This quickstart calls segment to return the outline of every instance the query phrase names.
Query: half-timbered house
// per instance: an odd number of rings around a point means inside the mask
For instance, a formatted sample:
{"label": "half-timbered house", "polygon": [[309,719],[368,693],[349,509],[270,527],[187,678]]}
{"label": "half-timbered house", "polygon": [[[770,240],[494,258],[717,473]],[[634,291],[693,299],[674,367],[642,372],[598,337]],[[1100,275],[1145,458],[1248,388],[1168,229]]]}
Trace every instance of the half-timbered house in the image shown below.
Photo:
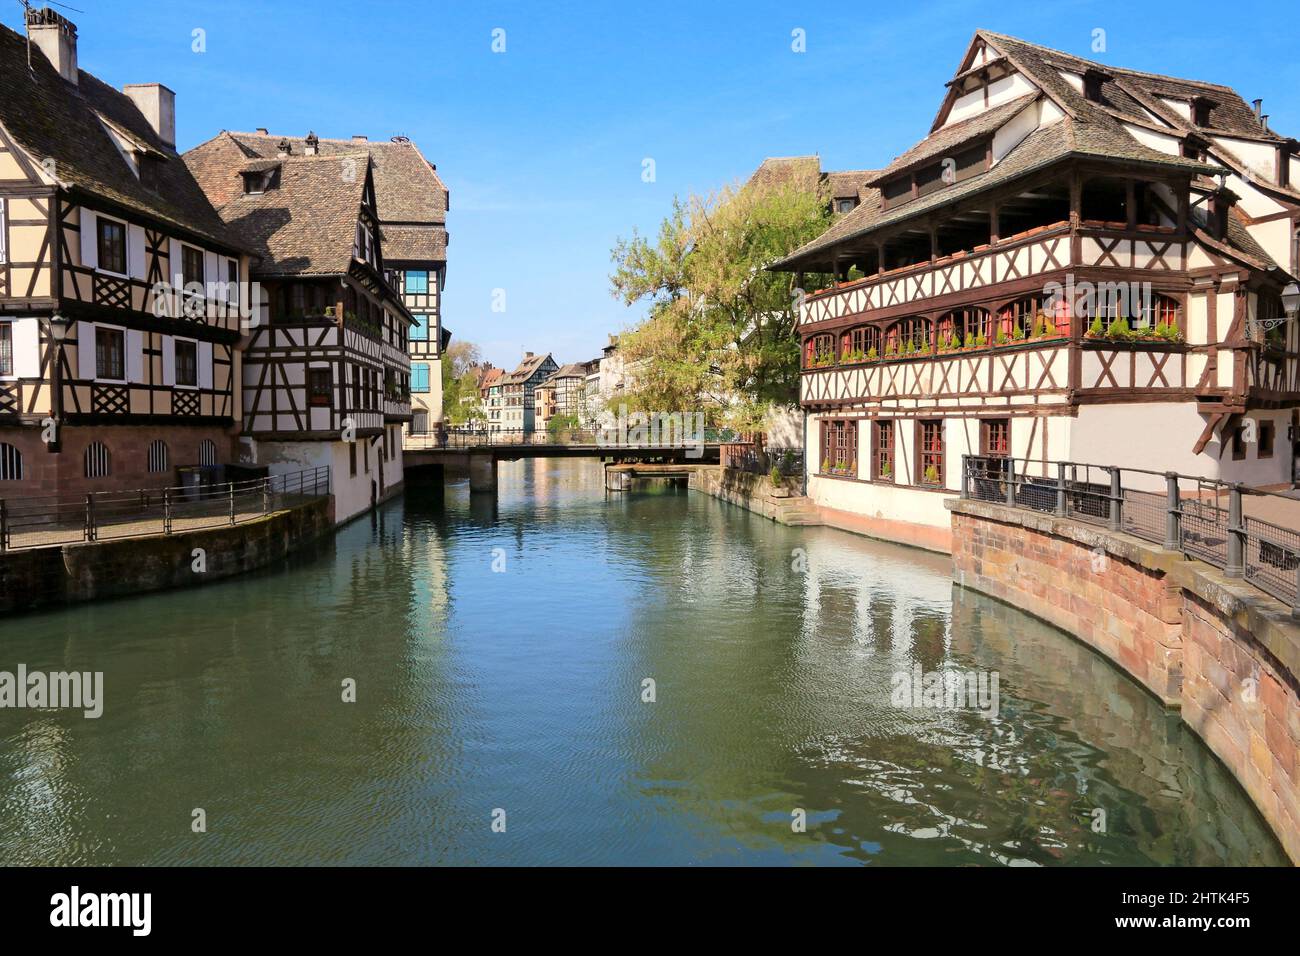
{"label": "half-timbered house", "polygon": [[186,153],[185,160],[229,227],[249,242],[258,259],[252,273],[261,290],[257,313],[243,345],[243,410],[242,459],[280,472],[329,465],[336,520],[343,521],[399,491],[402,484],[402,426],[410,419],[410,365],[407,348],[412,317],[386,270],[371,154],[363,144],[353,151],[297,151],[286,139],[274,157],[264,158],[225,133]]}
{"label": "half-timbered house", "polygon": [[[374,187],[375,212],[380,230],[388,282],[398,291],[415,321],[406,340],[411,362],[410,416],[408,430],[419,435],[432,430],[443,419],[441,358],[451,336],[442,323],[442,297],[446,279],[448,234],[445,227],[450,195],[436,168],[406,136],[396,136],[388,141],[371,140],[362,134],[348,139],[274,135],[265,129],[252,132],[223,132],[197,149],[201,151],[227,151],[232,145],[251,159],[275,162],[283,151],[292,156],[349,157],[363,151],[370,156]],[[232,198],[236,183],[222,183],[222,196]]]}
{"label": "half-timbered house", "polygon": [[1296,140],[1273,132],[1261,110],[1226,86],[1130,71],[983,31],[976,33],[947,89],[928,136],[868,179],[862,201],[774,268],[832,277],[829,286],[806,294],[800,317],[809,494],[822,506],[862,515],[877,534],[944,548],[949,521],[942,500],[959,488],[963,455],[1009,456],[1034,462],[1067,460],[1205,475],[1265,486],[1292,483],[1300,392],[1298,323],[1286,320],[1287,288],[1297,274],[1297,225],[1300,221],[1300,150]]}
{"label": "half-timbered house", "polygon": [[27,38],[0,25],[0,498],[20,494],[68,494],[175,483],[177,466],[227,464],[233,458],[240,411],[238,347],[249,259],[242,243],[218,216],[175,148],[175,94],[160,83],[129,85],[119,91],[77,67],[77,27],[58,13],[43,8],[26,12]]}
{"label": "half-timbered house", "polygon": [[560,368],[549,352],[541,356],[527,351],[524,357],[515,370],[501,379],[503,409],[501,417],[503,430],[530,433],[536,429],[535,402],[535,389]]}

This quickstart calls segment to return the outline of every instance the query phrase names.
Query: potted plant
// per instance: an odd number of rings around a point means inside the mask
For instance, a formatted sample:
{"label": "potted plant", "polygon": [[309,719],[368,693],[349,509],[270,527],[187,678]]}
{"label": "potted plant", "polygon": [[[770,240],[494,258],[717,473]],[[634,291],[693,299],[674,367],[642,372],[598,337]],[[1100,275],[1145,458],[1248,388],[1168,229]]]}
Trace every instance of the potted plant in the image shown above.
{"label": "potted plant", "polygon": [[869,361],[876,361],[879,356],[878,352],[875,346],[871,346],[866,353],[866,359]]}
{"label": "potted plant", "polygon": [[778,498],[785,498],[790,496],[790,491],[784,482],[779,467],[773,463],[770,473],[770,479],[772,486],[772,496]]}
{"label": "potted plant", "polygon": [[892,480],[893,475],[892,470],[892,466],[889,462],[885,462],[880,469],[880,477],[884,480]]}
{"label": "potted plant", "polygon": [[938,485],[940,480],[938,470],[933,464],[926,467],[924,474],[924,481],[928,484]]}

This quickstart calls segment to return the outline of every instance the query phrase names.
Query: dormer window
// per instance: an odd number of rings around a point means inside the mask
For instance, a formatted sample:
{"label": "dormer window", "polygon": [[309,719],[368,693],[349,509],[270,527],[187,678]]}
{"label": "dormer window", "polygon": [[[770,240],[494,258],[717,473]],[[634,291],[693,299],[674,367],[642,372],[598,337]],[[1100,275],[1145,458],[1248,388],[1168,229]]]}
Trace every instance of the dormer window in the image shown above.
{"label": "dormer window", "polygon": [[850,198],[844,198],[836,200],[836,213],[846,213],[851,211],[857,206],[857,200]]}
{"label": "dormer window", "polygon": [[266,169],[244,170],[241,174],[243,181],[243,190],[246,195],[253,195],[260,194],[273,189],[278,185],[279,165]]}
{"label": "dormer window", "polygon": [[1102,87],[1107,75],[1097,70],[1089,69],[1083,75],[1083,91],[1087,101],[1101,103],[1102,99]]}
{"label": "dormer window", "polygon": [[1213,103],[1205,98],[1198,97],[1191,100],[1191,110],[1193,123],[1198,127],[1209,127],[1211,124],[1211,111]]}

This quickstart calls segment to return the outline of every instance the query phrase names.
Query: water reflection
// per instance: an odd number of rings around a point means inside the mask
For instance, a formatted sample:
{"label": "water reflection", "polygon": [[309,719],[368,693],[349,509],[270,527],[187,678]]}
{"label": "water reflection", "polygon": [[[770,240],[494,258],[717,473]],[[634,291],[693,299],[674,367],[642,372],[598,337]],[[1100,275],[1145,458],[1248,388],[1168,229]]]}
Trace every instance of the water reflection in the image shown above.
{"label": "water reflection", "polygon": [[[24,617],[0,623],[0,667],[105,670],[106,714],[96,722],[54,711],[0,711],[0,861],[7,863],[1030,863],[1283,863],[1283,856],[1238,788],[1189,731],[1101,657],[1013,609],[952,586],[946,559],[825,530],[784,528],[681,488],[607,495],[598,464],[530,461],[502,465],[498,497],[471,496],[465,483],[421,487],[281,568],[211,587]],[[998,714],[901,708],[890,702],[892,675],[915,666],[999,671]],[[490,812],[507,809],[507,833],[491,833]],[[193,808],[206,809],[208,833],[191,833]],[[356,681],[357,703],[341,702],[343,680]],[[807,833],[791,830],[794,810],[807,812]],[[654,680],[656,702],[642,702],[644,680]]]}

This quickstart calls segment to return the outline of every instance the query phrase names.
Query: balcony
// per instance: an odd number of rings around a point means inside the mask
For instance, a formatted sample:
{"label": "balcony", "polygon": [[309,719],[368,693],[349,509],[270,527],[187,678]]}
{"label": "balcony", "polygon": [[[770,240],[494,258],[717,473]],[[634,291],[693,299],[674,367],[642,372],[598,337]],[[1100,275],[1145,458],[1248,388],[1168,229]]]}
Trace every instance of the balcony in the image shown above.
{"label": "balcony", "polygon": [[904,266],[810,294],[804,301],[800,325],[837,324],[850,317],[876,312],[888,313],[937,308],[962,299],[974,299],[980,290],[988,289],[993,296],[999,287],[1041,276],[1046,285],[1048,276],[1084,270],[1139,270],[1151,274],[1181,273],[1186,266],[1186,240],[1172,227],[1140,226],[1135,232],[1116,222],[1085,220],[1079,225],[1080,250],[1077,262],[1071,255],[1072,234],[1068,220],[1040,226],[1001,240],[994,245],[981,245],[930,261]]}

